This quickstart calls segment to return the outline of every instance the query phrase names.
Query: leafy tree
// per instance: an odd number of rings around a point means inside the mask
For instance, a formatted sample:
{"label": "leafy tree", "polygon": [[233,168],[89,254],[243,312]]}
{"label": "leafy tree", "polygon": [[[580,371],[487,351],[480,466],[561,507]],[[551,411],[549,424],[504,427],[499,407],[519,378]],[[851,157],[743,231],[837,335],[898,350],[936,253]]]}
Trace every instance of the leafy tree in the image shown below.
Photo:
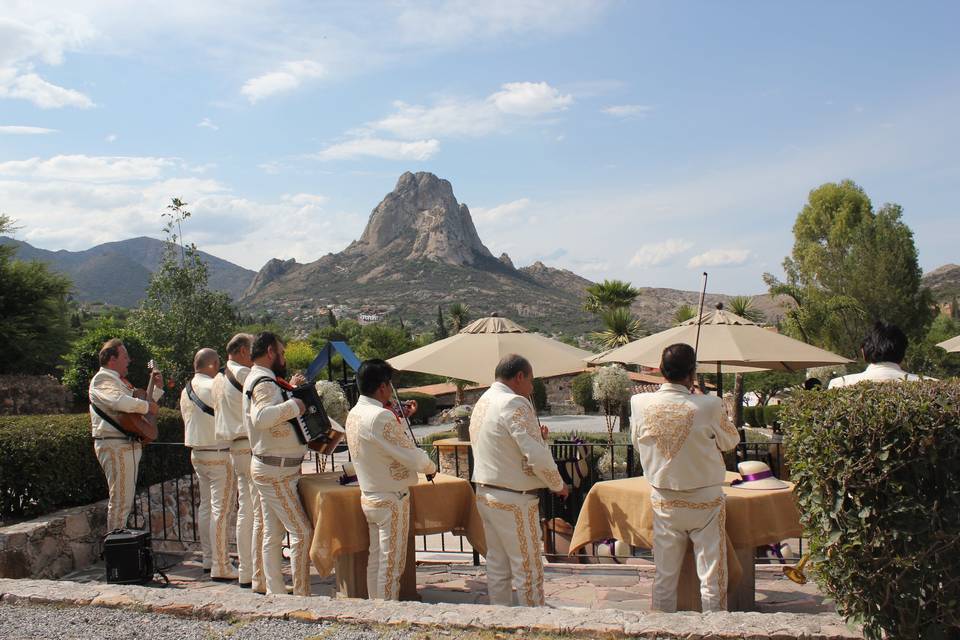
{"label": "leafy tree", "polygon": [[903,365],[906,370],[931,377],[944,378],[960,376],[960,353],[949,353],[935,345],[960,334],[960,322],[945,314],[940,314],[933,322],[927,334],[922,340],[910,342]]}
{"label": "leafy tree", "polygon": [[78,402],[87,403],[90,380],[100,367],[98,356],[103,343],[112,338],[119,338],[123,341],[131,360],[127,378],[136,388],[145,388],[148,382],[147,362],[152,358],[151,351],[138,334],[110,317],[102,319],[87,330],[72,346],[64,358],[65,362],[63,384],[73,392],[75,398]]}
{"label": "leafy tree", "polygon": [[460,303],[452,303],[448,309],[448,313],[450,317],[451,330],[451,334],[459,333],[470,321],[470,310],[467,305]]}
{"label": "leafy tree", "polygon": [[771,400],[803,382],[805,374],[774,371],[767,371],[745,374],[744,383],[745,392],[751,392],[757,395],[759,406],[767,406]]}
{"label": "leafy tree", "polygon": [[612,349],[629,343],[642,336],[642,325],[625,306],[601,312],[601,318],[605,328],[593,335],[604,349]]}
{"label": "leafy tree", "polygon": [[362,359],[380,358],[385,360],[409,351],[414,347],[413,341],[403,330],[389,325],[381,324],[372,324],[363,326],[360,336],[360,341],[356,348],[357,355]]}
{"label": "leafy tree", "polygon": [[434,333],[436,341],[448,337],[448,334],[442,311],[442,307],[439,304],[437,308],[438,314]]}
{"label": "leafy tree", "polygon": [[285,346],[285,355],[287,363],[287,369],[290,374],[297,372],[304,372],[316,356],[317,352],[310,341],[290,341]]}
{"label": "leafy tree", "polygon": [[640,296],[640,291],[627,282],[618,280],[605,280],[601,283],[595,283],[586,288],[587,296],[583,307],[588,311],[599,314],[605,311],[610,311],[621,308],[627,308]]}
{"label": "leafy tree", "polygon": [[593,394],[593,373],[586,371],[575,376],[571,383],[571,394],[574,402],[583,408],[585,413],[590,413],[595,412],[600,408]]}
{"label": "leafy tree", "polygon": [[771,294],[788,296],[795,305],[785,314],[783,330],[806,341],[851,357],[856,357],[860,342],[874,320],[881,319],[897,324],[912,338],[922,338],[933,317],[933,297],[929,290],[921,285],[921,273],[911,230],[903,223],[901,206],[888,203],[875,212],[865,192],[851,180],[838,183],[827,183],[811,192],[807,203],[798,215],[794,227],[795,242],[792,253],[783,263],[786,279],[782,282],[770,274],[763,275]]}
{"label": "leafy tree", "polygon": [[686,321],[696,317],[697,311],[694,307],[688,304],[683,304],[677,308],[673,315],[673,321],[674,325],[679,325]]}
{"label": "leafy tree", "polygon": [[329,308],[327,316],[329,326],[335,328],[338,324],[338,320],[333,309]]}
{"label": "leafy tree", "polygon": [[[70,280],[64,276],[53,272],[42,262],[14,260],[15,247],[3,245],[0,249],[0,350],[3,354],[0,364],[0,373],[56,373],[60,357],[67,348],[70,337],[67,297],[71,286]],[[0,234],[14,231],[13,219],[0,213]]]}
{"label": "leafy tree", "polygon": [[196,351],[204,346],[221,350],[240,322],[228,295],[208,289],[208,267],[202,260],[194,243],[184,245],[180,233],[181,223],[191,216],[185,209],[186,204],[175,197],[163,217],[166,221],[164,226],[165,246],[161,263],[151,279],[145,298],[130,319],[130,327],[144,338],[168,377],[181,385],[192,375],[192,362]]}

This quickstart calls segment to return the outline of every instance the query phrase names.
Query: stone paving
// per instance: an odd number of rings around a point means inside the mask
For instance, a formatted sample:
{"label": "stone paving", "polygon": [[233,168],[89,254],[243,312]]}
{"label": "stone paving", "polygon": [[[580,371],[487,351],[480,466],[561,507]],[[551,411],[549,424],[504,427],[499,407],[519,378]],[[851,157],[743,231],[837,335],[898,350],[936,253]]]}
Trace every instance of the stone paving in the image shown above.
{"label": "stone paving", "polygon": [[[649,612],[653,570],[652,564],[626,565],[597,564],[577,565],[549,563],[545,570],[545,592],[548,605],[555,607],[570,607]],[[423,603],[474,604],[487,604],[485,568],[462,563],[419,563],[417,569],[418,590]],[[775,612],[813,614],[833,612],[833,608],[817,590],[812,582],[802,586],[795,584],[782,576],[779,565],[757,565],[757,611],[767,613]],[[236,585],[210,581],[202,571],[198,554],[186,554],[177,556],[164,554],[164,558],[181,560],[167,572],[173,588],[226,594],[243,591]],[[68,575],[63,579],[87,584],[102,582],[104,567],[100,564]],[[334,577],[322,578],[312,569],[312,595],[335,597]]]}

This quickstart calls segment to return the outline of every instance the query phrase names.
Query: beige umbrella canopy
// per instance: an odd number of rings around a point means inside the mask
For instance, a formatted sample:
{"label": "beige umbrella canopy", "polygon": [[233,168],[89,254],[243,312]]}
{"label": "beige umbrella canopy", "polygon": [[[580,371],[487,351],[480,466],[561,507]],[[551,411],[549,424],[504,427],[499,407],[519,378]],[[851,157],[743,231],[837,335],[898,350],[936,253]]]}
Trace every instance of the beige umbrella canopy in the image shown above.
{"label": "beige umbrella canopy", "polygon": [[[718,305],[718,309],[703,314],[699,340],[698,361],[701,365],[722,365],[724,372],[738,372],[735,367],[747,367],[757,370],[771,369],[787,371],[795,371],[816,366],[850,363],[851,360],[764,328],[749,320],[729,312]],[[686,343],[695,347],[697,332],[697,319],[693,318],[678,326],[638,340],[611,351],[591,361],[599,363],[617,362],[658,367],[663,349],[673,343]]]}
{"label": "beige umbrella canopy", "polygon": [[960,352],[960,335],[955,337],[935,345],[942,348],[949,352]]}
{"label": "beige umbrella canopy", "polygon": [[494,370],[500,359],[507,354],[514,353],[524,356],[531,362],[535,377],[545,377],[578,371],[584,367],[584,359],[593,355],[588,352],[527,330],[509,319],[494,316],[479,319],[464,327],[458,334],[394,357],[388,361],[395,369],[435,374],[486,385],[494,382]]}

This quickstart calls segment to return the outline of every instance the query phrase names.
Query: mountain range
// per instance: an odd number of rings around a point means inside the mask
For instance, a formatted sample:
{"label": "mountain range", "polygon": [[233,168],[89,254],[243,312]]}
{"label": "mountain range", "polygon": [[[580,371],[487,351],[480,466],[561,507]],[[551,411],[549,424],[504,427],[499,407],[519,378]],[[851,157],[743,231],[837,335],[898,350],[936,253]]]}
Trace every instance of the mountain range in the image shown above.
{"label": "mountain range", "polygon": [[[585,291],[593,282],[568,270],[551,267],[539,262],[518,269],[506,253],[496,258],[479,237],[467,205],[456,201],[451,183],[427,172],[401,174],[395,188],[375,207],[361,236],[339,253],[331,253],[309,263],[271,258],[257,273],[201,251],[209,268],[211,288],[229,293],[246,315],[274,320],[300,331],[310,330],[332,310],[339,317],[360,317],[370,320],[391,316],[417,328],[430,329],[437,318],[437,309],[458,301],[469,306],[473,317],[497,312],[533,329],[577,335],[597,329],[597,318],[583,310]],[[73,279],[75,299],[134,307],[143,297],[149,278],[160,263],[164,242],[146,236],[102,244],[83,251],[47,251],[13,239],[0,237],[0,243],[14,243],[19,258],[40,260]],[[683,304],[696,305],[699,292],[639,286],[641,294],[631,309],[650,331],[670,326],[674,312]],[[923,277],[940,300],[960,292],[960,265],[946,265]],[[773,323],[784,312],[780,302],[766,295],[753,296],[754,305]],[[705,303],[709,306],[729,300],[729,295],[708,294]]]}

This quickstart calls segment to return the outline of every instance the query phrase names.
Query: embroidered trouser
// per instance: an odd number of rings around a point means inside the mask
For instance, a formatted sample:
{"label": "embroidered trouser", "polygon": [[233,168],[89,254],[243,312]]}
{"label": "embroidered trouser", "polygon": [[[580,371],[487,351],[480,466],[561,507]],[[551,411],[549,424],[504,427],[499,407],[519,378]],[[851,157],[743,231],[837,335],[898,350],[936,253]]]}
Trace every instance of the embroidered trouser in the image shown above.
{"label": "embroidered trouser", "polygon": [[238,438],[231,443],[230,456],[237,486],[238,506],[236,525],[236,535],[238,559],[239,563],[238,571],[239,583],[244,584],[251,583],[254,571],[253,542],[254,538],[254,527],[256,504],[259,500],[250,472],[251,452],[250,443],[247,438]]}
{"label": "embroidered trouser", "polygon": [[94,439],[95,454],[105,474],[109,492],[107,515],[107,531],[124,528],[133,506],[138,468],[142,453],[142,445],[138,442],[117,438],[119,439]]}
{"label": "embroidered trouser", "polygon": [[693,543],[697,572],[701,586],[701,602],[703,612],[726,610],[727,570],[724,496],[720,485],[688,491],[675,491],[651,488],[651,498],[654,516],[653,551],[656,569],[652,595],[652,609],[665,612],[676,612],[678,580],[689,537]]}
{"label": "embroidered trouser", "polygon": [[524,606],[544,606],[541,526],[539,522],[539,500],[537,496],[479,487],[477,491],[478,509],[483,523],[487,547],[486,559],[488,591],[490,604],[513,606],[513,587],[517,592],[517,601]]}
{"label": "embroidered trouser", "polygon": [[298,484],[301,474],[300,467],[279,467],[267,465],[254,458],[251,464],[252,476],[260,497],[263,521],[263,568],[266,579],[266,593],[271,594],[286,594],[286,589],[282,574],[282,545],[286,532],[290,537],[290,556],[294,595],[310,596],[309,548],[313,533],[312,526],[303,509],[298,493]]}
{"label": "embroidered trouser", "polygon": [[236,578],[229,557],[229,537],[228,528],[230,515],[236,500],[236,485],[232,463],[228,451],[218,451],[194,449],[191,453],[191,462],[199,480],[200,504],[197,515],[197,523],[203,556],[203,567],[210,569],[212,578]]}
{"label": "embroidered trouser", "polygon": [[370,541],[367,574],[368,597],[372,599],[399,600],[401,577],[405,567],[410,514],[409,492],[404,492],[363,492],[361,498],[361,506],[367,521]]}

